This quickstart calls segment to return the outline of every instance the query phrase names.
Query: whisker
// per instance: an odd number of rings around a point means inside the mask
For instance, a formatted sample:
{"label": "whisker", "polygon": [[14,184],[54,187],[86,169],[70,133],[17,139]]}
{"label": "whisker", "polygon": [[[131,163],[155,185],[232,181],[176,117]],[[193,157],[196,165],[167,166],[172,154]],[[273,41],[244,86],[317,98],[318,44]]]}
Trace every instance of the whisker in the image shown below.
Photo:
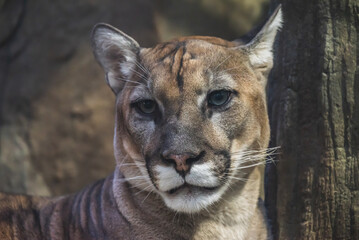
{"label": "whisker", "polygon": [[172,222],[175,223],[175,219],[178,213],[178,211],[175,211],[174,218],[173,216]]}
{"label": "whisker", "polygon": [[257,160],[261,161],[268,160],[273,160],[272,155],[260,154],[255,154],[257,155],[242,156],[238,155],[240,156],[232,156],[235,161],[243,162],[248,161],[259,161]]}
{"label": "whisker", "polygon": [[148,78],[145,76],[136,71],[133,70],[134,73],[139,77],[146,82],[148,81]]}
{"label": "whisker", "polygon": [[216,70],[230,58],[232,56],[229,56],[226,58],[219,64],[213,69]]}
{"label": "whisker", "polygon": [[241,67],[232,67],[234,68],[230,68],[222,70],[220,73],[223,72],[227,72],[231,70],[238,69]]}
{"label": "whisker", "polygon": [[123,89],[126,88],[134,88],[138,86],[139,85],[134,85],[136,86],[124,86]]}
{"label": "whisker", "polygon": [[115,77],[116,80],[119,80],[125,82],[134,83],[134,84],[146,86],[147,85],[145,85],[142,83],[138,82],[123,78],[119,77]]}
{"label": "whisker", "polygon": [[145,166],[145,164],[139,163],[138,164],[134,163],[124,163],[119,165],[120,166],[136,166],[140,165],[141,166]]}
{"label": "whisker", "polygon": [[208,211],[206,212],[210,214],[211,214],[211,213],[208,208],[209,206],[205,207],[204,206],[204,210]]}
{"label": "whisker", "polygon": [[250,179],[245,178],[241,178],[230,176],[229,175],[228,179],[238,180],[244,182],[255,181]]}
{"label": "whisker", "polygon": [[257,166],[266,164],[268,162],[266,161],[261,161],[253,164],[241,166],[236,169],[245,169]]}
{"label": "whisker", "polygon": [[153,186],[150,185],[142,189],[136,193],[134,194],[136,195],[140,194],[140,193],[145,191],[151,187]]}
{"label": "whisker", "polygon": [[267,155],[277,154],[279,154],[275,152],[281,147],[277,146],[279,147],[265,148],[267,149],[255,150],[250,150],[242,151],[232,152],[231,155],[238,155],[238,154],[246,156],[247,155],[258,153],[263,153]]}
{"label": "whisker", "polygon": [[136,60],[134,61],[136,62],[134,62],[138,68],[140,68],[143,72],[148,74],[149,76],[150,74],[150,73],[148,69],[146,67]]}
{"label": "whisker", "polygon": [[133,68],[129,69],[138,76],[147,82],[148,80],[148,78],[143,74],[137,71]]}
{"label": "whisker", "polygon": [[[258,161],[264,163],[262,164],[267,163],[274,162],[274,161],[272,157],[274,155],[280,154],[276,152],[279,147],[273,147],[275,148],[271,148],[259,150],[251,150],[245,151],[239,152],[241,151],[236,152],[232,152],[231,155],[237,163],[253,162]],[[236,160],[236,156],[238,157]]]}
{"label": "whisker", "polygon": [[144,202],[153,191],[150,191],[147,195],[143,200],[141,203],[141,206]]}
{"label": "whisker", "polygon": [[132,188],[140,188],[142,186],[148,186],[146,188],[152,185],[147,182],[143,182],[139,184],[134,184],[129,187]]}
{"label": "whisker", "polygon": [[144,179],[148,179],[144,176],[136,176],[134,177],[128,178],[124,179],[126,178],[118,179],[114,179],[114,181],[123,182],[129,181],[129,180]]}

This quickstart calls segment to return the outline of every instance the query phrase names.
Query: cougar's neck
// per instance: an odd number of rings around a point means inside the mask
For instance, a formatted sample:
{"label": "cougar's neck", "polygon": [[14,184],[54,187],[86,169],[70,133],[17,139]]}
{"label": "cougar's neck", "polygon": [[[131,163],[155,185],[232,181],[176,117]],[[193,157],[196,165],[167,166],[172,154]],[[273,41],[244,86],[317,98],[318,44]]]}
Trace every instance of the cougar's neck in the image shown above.
{"label": "cougar's neck", "polygon": [[208,207],[209,214],[206,218],[199,219],[194,239],[215,239],[215,235],[220,237],[217,239],[248,239],[250,229],[250,227],[253,223],[254,219],[259,218],[258,213],[258,202],[261,179],[259,169],[254,168],[247,172],[245,181],[239,181],[231,186],[222,197],[220,201],[209,208]]}
{"label": "cougar's neck", "polygon": [[[140,234],[140,239],[151,239],[149,238],[157,239],[191,239],[193,226],[193,222],[189,221],[189,219],[183,219],[179,220],[179,214],[178,214],[166,207],[163,201],[157,193],[150,193],[146,191],[142,191],[135,187],[130,185],[127,181],[123,181],[124,177],[118,167],[114,172],[113,189],[113,193],[119,210],[131,224],[133,232],[141,232],[134,235]],[[183,227],[188,231],[182,231]],[[147,235],[154,233],[156,235]]]}
{"label": "cougar's neck", "polygon": [[121,172],[116,168],[114,174],[84,189],[77,194],[65,197],[56,198],[47,202],[39,211],[39,218],[42,234],[45,239],[76,239],[80,240],[99,239],[220,239],[249,239],[253,231],[249,228],[263,219],[258,216],[258,210],[257,206],[260,182],[260,175],[257,168],[248,173],[248,181],[232,185],[217,203],[198,213],[191,214],[177,213],[167,208],[159,195],[155,193],[141,192],[137,189],[130,186],[128,182],[124,181]]}
{"label": "cougar's neck", "polygon": [[139,225],[143,232],[155,230],[169,232],[178,238],[191,239],[210,239],[216,236],[221,236],[224,232],[228,232],[228,237],[233,236],[239,236],[239,239],[245,239],[248,233],[249,227],[258,209],[257,205],[258,201],[261,177],[258,169],[254,168],[248,172],[246,181],[239,181],[226,191],[221,200],[199,213],[190,214],[179,213],[169,209],[157,193],[149,193],[135,188],[125,181],[116,181],[116,179],[123,179],[123,175],[117,167],[114,174],[113,191],[117,206],[121,212],[129,221]]}
{"label": "cougar's neck", "polygon": [[126,228],[128,231],[128,226],[125,219],[117,209],[117,205],[113,195],[112,186],[113,174],[104,179],[99,181],[85,188],[76,194],[54,198],[39,208],[39,219],[43,236],[41,239],[76,239],[80,240],[101,239],[107,239],[107,236],[119,237],[118,233],[126,233]]}

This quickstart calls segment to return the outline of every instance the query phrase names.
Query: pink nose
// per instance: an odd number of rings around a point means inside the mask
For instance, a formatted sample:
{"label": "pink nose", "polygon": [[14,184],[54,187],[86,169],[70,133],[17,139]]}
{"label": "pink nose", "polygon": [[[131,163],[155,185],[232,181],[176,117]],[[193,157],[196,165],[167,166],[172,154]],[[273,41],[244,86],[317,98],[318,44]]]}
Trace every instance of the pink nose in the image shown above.
{"label": "pink nose", "polygon": [[192,164],[202,159],[205,154],[204,150],[198,154],[187,152],[180,154],[178,154],[172,153],[167,150],[162,153],[163,160],[168,163],[176,164],[175,165],[175,167],[176,171],[182,175],[186,174],[190,169]]}
{"label": "pink nose", "polygon": [[171,154],[168,156],[168,160],[174,160],[174,161],[176,164],[176,170],[182,172],[186,172],[188,171],[190,166],[189,165],[187,162],[187,161],[191,156],[187,154],[179,155]]}

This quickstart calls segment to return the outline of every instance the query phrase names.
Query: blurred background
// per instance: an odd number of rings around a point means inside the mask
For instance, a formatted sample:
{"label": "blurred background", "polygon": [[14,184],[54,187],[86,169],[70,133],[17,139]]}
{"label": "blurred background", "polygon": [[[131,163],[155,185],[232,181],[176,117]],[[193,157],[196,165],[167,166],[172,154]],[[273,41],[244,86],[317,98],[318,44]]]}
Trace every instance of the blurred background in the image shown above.
{"label": "blurred background", "polygon": [[240,37],[266,19],[270,0],[100,0],[79,0],[75,1],[63,0],[38,0],[34,1],[20,0],[0,0],[0,191],[45,195],[55,195],[71,193],[77,191],[86,185],[111,173],[115,163],[113,155],[114,96],[105,83],[103,72],[94,59],[90,45],[90,31],[97,22],[105,22],[115,26],[133,37],[144,47],[149,47],[161,41],[184,35],[210,35],[232,40]]}

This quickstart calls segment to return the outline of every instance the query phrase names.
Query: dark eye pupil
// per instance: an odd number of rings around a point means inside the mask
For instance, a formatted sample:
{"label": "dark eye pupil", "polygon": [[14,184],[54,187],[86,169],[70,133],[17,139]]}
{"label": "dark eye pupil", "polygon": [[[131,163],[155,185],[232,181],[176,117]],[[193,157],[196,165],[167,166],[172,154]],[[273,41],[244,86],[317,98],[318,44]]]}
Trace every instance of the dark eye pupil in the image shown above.
{"label": "dark eye pupil", "polygon": [[208,101],[210,105],[219,106],[224,105],[228,100],[231,92],[222,90],[220,91],[216,91],[210,94]]}
{"label": "dark eye pupil", "polygon": [[155,112],[154,111],[156,106],[155,105],[154,101],[149,100],[146,100],[139,102],[138,105],[139,108],[142,112],[147,114]]}

